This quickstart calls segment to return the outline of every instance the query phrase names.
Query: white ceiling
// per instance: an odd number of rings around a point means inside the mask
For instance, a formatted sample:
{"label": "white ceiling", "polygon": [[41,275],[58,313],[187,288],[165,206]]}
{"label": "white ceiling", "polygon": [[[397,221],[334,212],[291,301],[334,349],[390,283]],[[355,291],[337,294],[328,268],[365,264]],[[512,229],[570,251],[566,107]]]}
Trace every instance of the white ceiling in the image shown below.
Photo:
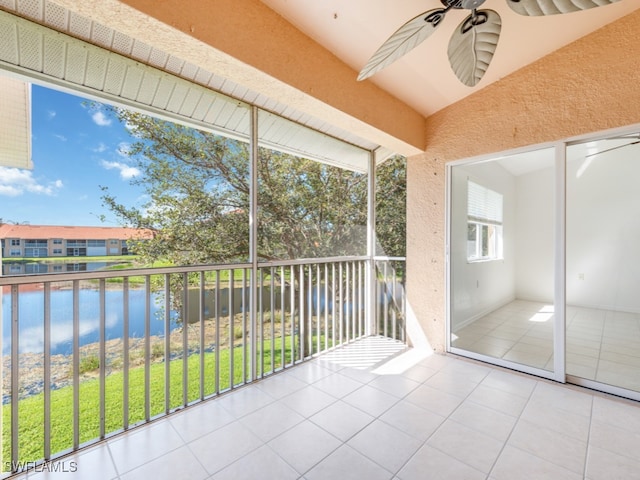
{"label": "white ceiling", "polygon": [[[453,103],[565,45],[639,8],[639,0],[621,0],[614,4],[575,13],[542,17],[527,17],[518,15],[509,8],[505,0],[487,0],[481,8],[494,9],[502,17],[502,31],[494,58],[485,76],[476,87],[470,88],[460,83],[451,71],[446,53],[450,35],[469,13],[465,10],[451,10],[437,31],[408,54],[366,81],[370,81],[427,116]],[[443,7],[439,0],[261,0],[267,5],[351,67],[357,74],[377,48],[406,21],[426,11]]]}

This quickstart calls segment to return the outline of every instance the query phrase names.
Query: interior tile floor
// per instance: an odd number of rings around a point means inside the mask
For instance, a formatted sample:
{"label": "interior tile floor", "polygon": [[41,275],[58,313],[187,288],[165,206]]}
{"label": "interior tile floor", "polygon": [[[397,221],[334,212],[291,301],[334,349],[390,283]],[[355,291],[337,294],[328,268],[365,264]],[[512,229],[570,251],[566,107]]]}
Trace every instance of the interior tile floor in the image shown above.
{"label": "interior tile floor", "polygon": [[430,354],[411,349],[400,353],[388,348],[389,360],[367,361],[369,353],[385,347],[385,340],[363,341],[308,362],[115,437],[58,461],[68,469],[75,464],[76,473],[33,472],[15,478],[34,480],[51,478],[124,479],[236,479],[328,479],[335,480],[490,479],[494,480],[535,479],[640,479],[640,404],[574,386],[564,385],[451,355]]}
{"label": "interior tile floor", "polygon": [[[566,310],[566,374],[640,392],[640,314],[569,306]],[[517,300],[494,311],[455,332],[451,345],[459,348],[540,368],[553,370],[553,305],[543,303]]]}

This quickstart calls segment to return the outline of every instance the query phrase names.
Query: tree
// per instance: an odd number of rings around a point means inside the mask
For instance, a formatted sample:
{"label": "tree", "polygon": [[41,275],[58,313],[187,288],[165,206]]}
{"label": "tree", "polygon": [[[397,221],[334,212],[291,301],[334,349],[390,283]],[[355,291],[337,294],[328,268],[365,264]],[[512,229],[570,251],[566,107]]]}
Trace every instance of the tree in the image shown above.
{"label": "tree", "polygon": [[[128,127],[136,140],[126,154],[142,173],[131,182],[143,188],[149,200],[140,208],[123,205],[103,186],[103,203],[127,225],[154,230],[153,240],[137,242],[132,248],[148,262],[164,258],[177,265],[247,261],[249,252],[249,155],[247,143],[161,120],[127,110],[112,108],[111,112]],[[366,174],[357,173],[261,147],[258,162],[258,256],[263,259],[285,259],[364,254],[366,246],[367,182]]]}

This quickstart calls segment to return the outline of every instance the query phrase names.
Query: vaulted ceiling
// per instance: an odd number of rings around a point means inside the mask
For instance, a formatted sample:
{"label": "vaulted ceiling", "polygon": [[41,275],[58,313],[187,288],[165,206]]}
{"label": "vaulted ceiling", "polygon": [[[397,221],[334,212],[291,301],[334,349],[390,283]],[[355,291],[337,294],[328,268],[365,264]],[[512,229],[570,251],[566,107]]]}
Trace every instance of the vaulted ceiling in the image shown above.
{"label": "vaulted ceiling", "polygon": [[[517,14],[507,4],[507,0],[487,0],[480,8],[495,10],[503,20],[500,39],[493,59],[486,74],[477,86],[471,88],[460,83],[451,70],[447,56],[448,43],[452,33],[468,14],[469,10],[452,10],[448,12],[440,27],[425,41],[394,63],[365,81],[374,83],[426,116],[462,99],[474,92],[505,76],[639,8],[639,0],[620,0],[613,4],[562,15],[529,17]],[[442,0],[261,0],[267,5],[358,72],[381,44],[408,20],[431,9],[442,8]],[[581,1],[571,0],[576,5]]]}

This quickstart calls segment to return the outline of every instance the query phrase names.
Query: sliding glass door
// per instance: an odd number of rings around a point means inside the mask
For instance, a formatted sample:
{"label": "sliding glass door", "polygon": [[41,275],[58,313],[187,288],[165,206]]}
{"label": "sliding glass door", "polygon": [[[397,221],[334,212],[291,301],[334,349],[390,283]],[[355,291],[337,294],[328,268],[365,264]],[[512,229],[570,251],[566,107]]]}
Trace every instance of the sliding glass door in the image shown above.
{"label": "sliding glass door", "polygon": [[467,163],[451,166],[449,172],[449,300],[450,350],[480,359],[555,379],[554,365],[556,338],[556,319],[555,248],[557,169],[554,149],[550,148],[473,163]]}
{"label": "sliding glass door", "polygon": [[611,137],[606,139],[573,145],[567,148],[567,167],[566,190],[567,207],[566,230],[566,294],[567,298],[566,321],[566,371],[570,381],[615,392],[617,388],[640,392],[640,187],[640,137],[635,134]]}
{"label": "sliding glass door", "polygon": [[562,381],[566,381],[640,400],[640,151],[640,132],[622,133],[530,152],[474,162],[461,162],[448,166],[449,191],[448,224],[449,279],[448,348],[452,352]]}

